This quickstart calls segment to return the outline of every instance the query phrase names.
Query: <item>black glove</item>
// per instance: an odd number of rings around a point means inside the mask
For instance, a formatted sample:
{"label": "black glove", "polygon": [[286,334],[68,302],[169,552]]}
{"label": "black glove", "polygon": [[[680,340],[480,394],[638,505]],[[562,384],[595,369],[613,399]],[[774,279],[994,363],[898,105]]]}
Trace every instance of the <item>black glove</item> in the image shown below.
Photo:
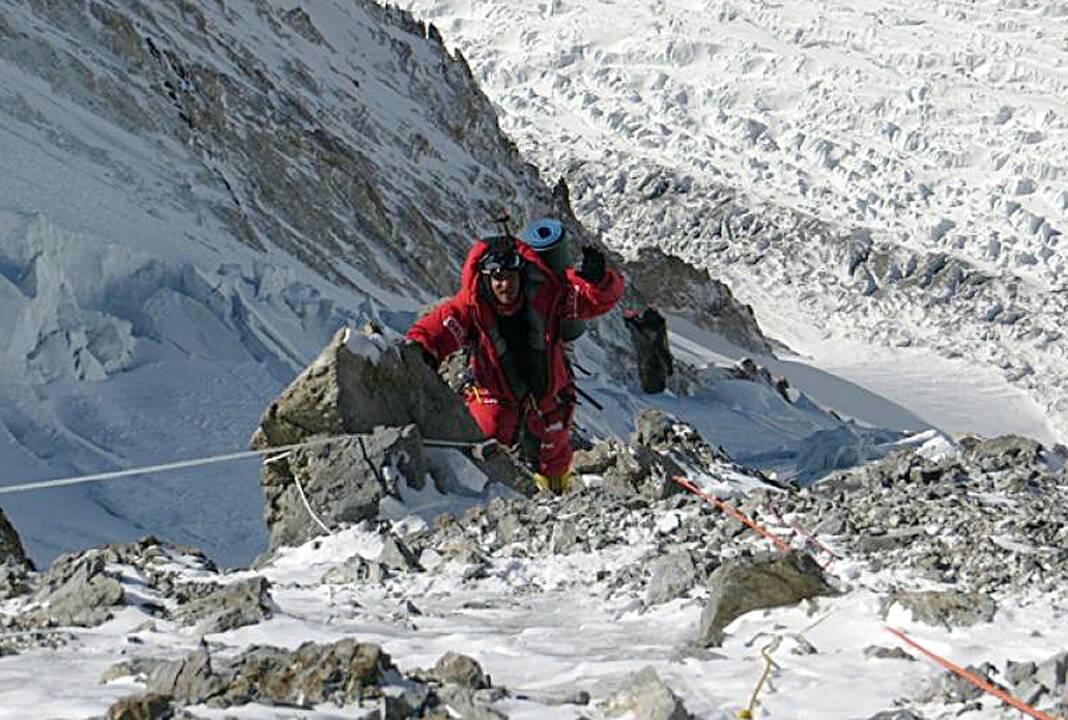
{"label": "black glove", "polygon": [[584,246],[582,249],[583,256],[580,269],[576,273],[578,276],[594,284],[598,284],[603,280],[606,270],[606,263],[604,254],[596,248],[591,246]]}

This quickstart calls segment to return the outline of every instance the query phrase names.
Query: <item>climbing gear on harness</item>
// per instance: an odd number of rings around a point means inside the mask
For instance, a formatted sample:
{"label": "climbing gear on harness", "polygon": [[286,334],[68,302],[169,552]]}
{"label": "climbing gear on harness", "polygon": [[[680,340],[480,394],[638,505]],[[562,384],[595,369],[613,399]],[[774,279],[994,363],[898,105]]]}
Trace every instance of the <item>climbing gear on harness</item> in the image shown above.
{"label": "climbing gear on harness", "polygon": [[486,461],[502,447],[496,439],[491,438],[484,441],[469,442],[423,439],[424,446],[435,448],[453,448],[469,450],[475,459],[481,461]]}

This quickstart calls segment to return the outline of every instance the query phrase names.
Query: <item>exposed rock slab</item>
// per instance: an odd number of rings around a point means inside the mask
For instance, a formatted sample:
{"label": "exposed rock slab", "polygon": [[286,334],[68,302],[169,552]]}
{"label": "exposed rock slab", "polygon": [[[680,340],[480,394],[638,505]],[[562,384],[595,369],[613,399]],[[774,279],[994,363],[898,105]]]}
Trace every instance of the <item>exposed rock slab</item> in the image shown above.
{"label": "exposed rock slab", "polygon": [[263,577],[255,577],[219,586],[206,594],[183,604],[174,612],[175,619],[186,624],[195,624],[197,633],[201,635],[224,632],[256,623],[271,616],[272,603],[269,593],[269,582]]}
{"label": "exposed rock slab", "polygon": [[40,587],[33,599],[36,606],[23,616],[29,625],[64,625],[92,627],[111,619],[113,607],[123,604],[124,592],[120,583],[106,572],[106,563],[101,551],[90,551],[84,554],[62,556],[56,560],[42,579]]}
{"label": "exposed rock slab", "polygon": [[[418,347],[388,343],[382,335],[343,330],[268,408],[252,438],[252,448],[263,448],[299,443],[312,438],[359,434],[330,444],[299,450],[266,465],[261,477],[265,493],[265,517],[271,533],[271,548],[300,543],[324,532],[306,510],[295,480],[299,482],[313,509],[328,527],[376,516],[380,498],[396,491],[395,483],[401,478],[411,486],[421,489],[429,467],[422,449],[422,438],[473,443],[484,439],[460,400],[424,362]],[[516,484],[515,470],[503,457],[473,461],[492,480]]]}
{"label": "exposed rock slab", "polygon": [[725,638],[723,629],[735,619],[754,610],[792,605],[808,598],[833,595],[837,593],[828,583],[818,564],[807,554],[795,551],[786,554],[765,554],[749,559],[727,561],[713,572],[709,579],[710,595],[701,615],[697,642],[701,647],[720,646]]}

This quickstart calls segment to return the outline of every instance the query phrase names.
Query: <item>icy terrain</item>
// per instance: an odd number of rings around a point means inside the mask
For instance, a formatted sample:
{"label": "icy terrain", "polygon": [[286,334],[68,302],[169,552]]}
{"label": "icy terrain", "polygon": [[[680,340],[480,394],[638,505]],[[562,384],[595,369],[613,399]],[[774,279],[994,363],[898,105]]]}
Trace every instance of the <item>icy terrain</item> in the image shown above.
{"label": "icy terrain", "polygon": [[[656,243],[709,268],[755,309],[762,325],[818,365],[840,366],[855,345],[918,348],[948,359],[961,358],[959,373],[985,367],[1027,394],[1022,429],[1062,439],[1068,436],[1064,323],[1068,303],[1062,235],[1068,222],[1068,9],[1060,2],[792,2],[675,0],[670,2],[405,0],[401,5],[434,23],[463,52],[502,113],[502,125],[537,163],[571,183],[577,215],[619,249]],[[991,418],[947,416],[954,430],[989,430]],[[920,361],[867,351],[866,356],[885,367]],[[968,405],[967,387],[940,406]],[[909,405],[907,388],[896,387],[891,398]]]}

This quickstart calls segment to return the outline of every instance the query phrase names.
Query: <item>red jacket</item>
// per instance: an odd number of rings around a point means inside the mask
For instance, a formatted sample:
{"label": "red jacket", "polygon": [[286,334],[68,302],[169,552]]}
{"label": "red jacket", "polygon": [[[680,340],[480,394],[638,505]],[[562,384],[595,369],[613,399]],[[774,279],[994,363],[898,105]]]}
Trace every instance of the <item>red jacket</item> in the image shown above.
{"label": "red jacket", "polygon": [[[495,342],[496,313],[478,291],[479,277],[477,266],[479,259],[488,246],[484,241],[477,241],[470,250],[461,273],[461,287],[456,295],[440,304],[411,326],[407,334],[408,338],[417,342],[439,360],[467,345],[473,349],[471,363],[475,383],[497,400],[517,401],[505,377]],[[623,279],[617,271],[609,268],[601,282],[596,285],[578,276],[573,268],[566,269],[566,278],[562,280],[544,263],[533,249],[521,242],[516,242],[516,248],[526,263],[523,293],[530,308],[519,311],[531,313],[544,327],[545,350],[548,355],[548,382],[543,398],[554,398],[573,382],[565,361],[558,320],[567,319],[589,319],[606,313],[619,301],[623,292]]]}

